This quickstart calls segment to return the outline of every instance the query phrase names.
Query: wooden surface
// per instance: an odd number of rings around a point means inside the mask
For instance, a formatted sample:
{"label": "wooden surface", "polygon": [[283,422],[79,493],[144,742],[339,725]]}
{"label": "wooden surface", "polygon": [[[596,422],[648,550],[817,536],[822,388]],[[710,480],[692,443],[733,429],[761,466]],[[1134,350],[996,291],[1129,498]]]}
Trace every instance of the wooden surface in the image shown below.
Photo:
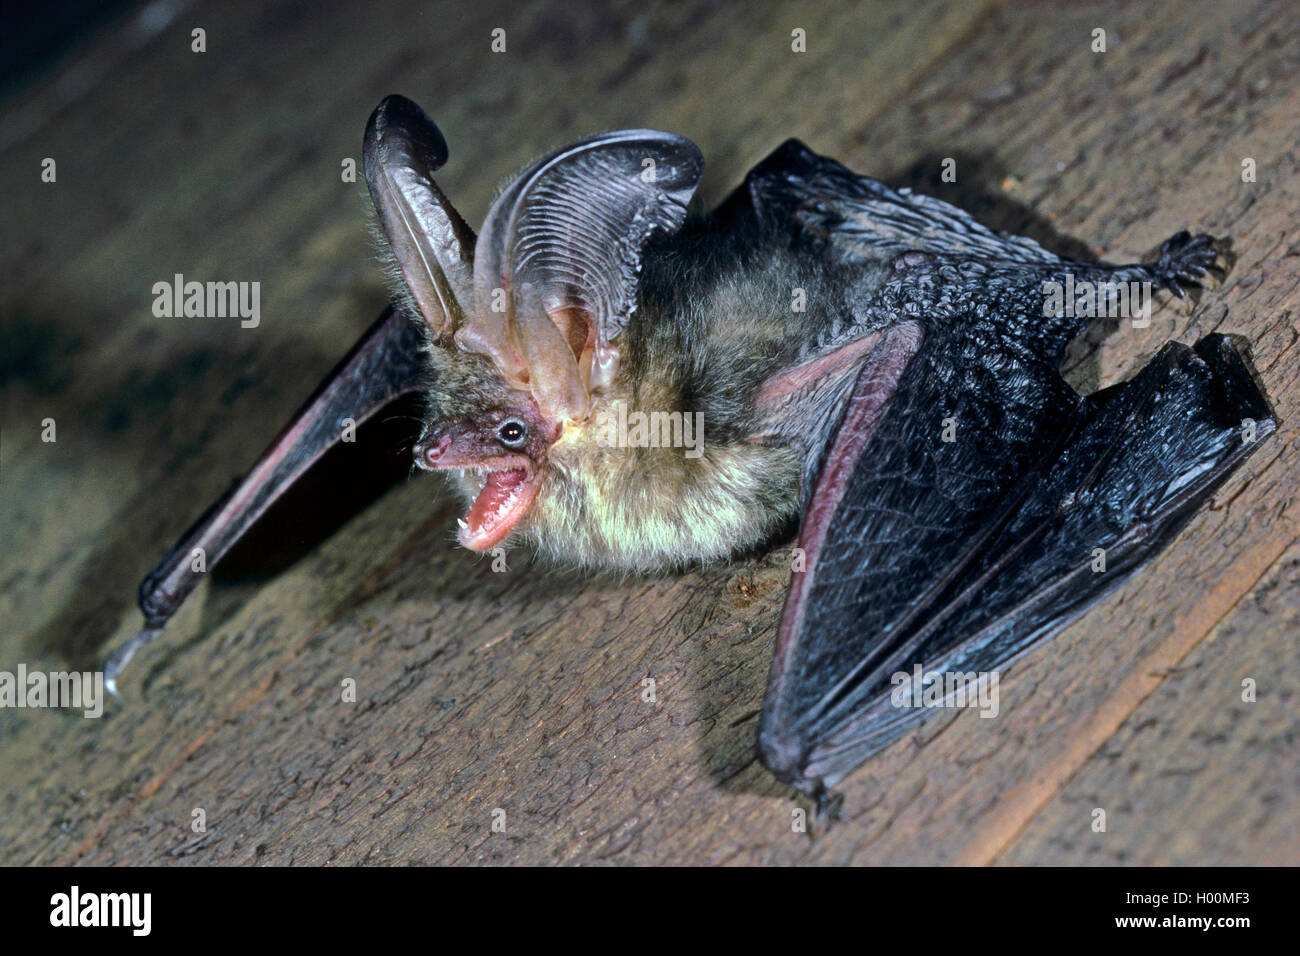
{"label": "wooden surface", "polygon": [[[1165,303],[1144,332],[1104,322],[1075,348],[1068,375],[1085,391],[1132,375],[1170,337],[1190,342],[1213,329],[1247,335],[1281,428],[1147,571],[1003,676],[1000,717],[944,716],[888,749],[844,782],[844,819],[817,839],[791,832],[792,798],[757,764],[752,746],[787,575],[778,554],[662,579],[594,579],[511,556],[505,573],[453,545],[454,510],[426,475],[375,490],[404,469],[397,422],[371,430],[205,586],[126,675],[123,700],[97,721],[55,711],[0,711],[0,863],[499,863],[1297,863],[1297,636],[1300,632],[1300,344],[1300,154],[1300,21],[1287,3],[1045,4],[615,4],[600,12],[482,0],[455,7],[399,3],[381,17],[357,4],[190,4],[160,30],[125,22],[73,57],[59,72],[3,104],[3,433],[0,443],[0,669],[81,667],[139,626],[134,587],[176,537],[248,464],[385,301],[366,233],[364,187],[339,181],[341,160],[358,157],[364,120],[383,94],[402,91],[425,106],[447,135],[453,156],[440,182],[469,220],[479,223],[497,183],[542,152],[599,129],[650,125],[691,136],[708,158],[703,200],[716,203],[754,163],[790,134],[862,172],[926,189],[1055,248],[1129,262],[1183,226],[1232,237],[1237,263],[1227,282],[1190,312]],[[153,317],[151,285],[179,271],[189,278],[262,282],[262,323]],[[207,53],[190,53],[191,28],[207,30]],[[958,182],[939,181],[942,158],[957,159]],[[57,183],[38,180],[45,156],[57,158]],[[507,53],[489,52],[492,28],[506,29]],[[790,52],[793,28],[806,29],[808,53]],[[1108,30],[1106,54],[1089,50],[1095,27]],[[43,418],[57,420],[57,443],[40,442]],[[1241,182],[1242,158],[1257,161],[1258,182]],[[355,678],[358,701],[342,703],[340,682]],[[1258,702],[1241,702],[1246,677],[1258,682]],[[1107,833],[1090,829],[1096,807],[1107,810]],[[641,699],[645,677],[656,680],[657,704]],[[206,811],[206,833],[191,831],[193,809]],[[506,810],[506,832],[491,831],[493,809]]]}

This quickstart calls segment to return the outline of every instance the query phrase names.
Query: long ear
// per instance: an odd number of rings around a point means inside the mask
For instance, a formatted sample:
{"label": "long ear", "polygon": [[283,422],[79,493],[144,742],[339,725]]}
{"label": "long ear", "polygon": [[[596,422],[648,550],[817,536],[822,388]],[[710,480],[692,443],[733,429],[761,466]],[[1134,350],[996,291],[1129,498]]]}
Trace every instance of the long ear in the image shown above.
{"label": "long ear", "polygon": [[463,320],[464,310],[472,304],[474,233],[434,183],[431,175],[445,163],[448,153],[445,140],[435,124],[413,101],[393,94],[382,101],[370,117],[364,139],[364,172],[383,230],[417,307],[437,339],[451,335]]}
{"label": "long ear", "polygon": [[612,380],[619,356],[613,343],[636,306],[638,276],[644,243],[653,232],[679,229],[704,165],[696,145],[681,137],[653,130],[626,130],[584,139],[532,165],[498,198],[489,211],[475,253],[476,308],[455,338],[462,347],[488,355],[511,383],[529,388],[544,412],[559,420],[586,415],[590,391]]}

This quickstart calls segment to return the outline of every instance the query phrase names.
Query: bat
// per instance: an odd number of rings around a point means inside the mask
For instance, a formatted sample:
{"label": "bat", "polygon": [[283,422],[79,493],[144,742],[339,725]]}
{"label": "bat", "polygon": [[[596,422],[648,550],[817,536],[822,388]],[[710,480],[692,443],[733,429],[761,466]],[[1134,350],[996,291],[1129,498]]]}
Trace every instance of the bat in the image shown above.
{"label": "bat", "polygon": [[443,134],[413,101],[390,95],[371,114],[364,140],[365,175],[387,252],[394,300],[242,480],[198,521],[140,586],[145,627],[106,661],[110,688],[134,653],[154,639],[199,580],[189,558],[200,548],[211,566],[340,437],[344,418],[361,422],[403,394],[424,396],[423,427],[412,453],[417,468],[441,474],[466,504],[457,539],[475,552],[518,543],[566,564],[634,572],[674,570],[774,544],[798,524],[797,551],[760,722],[757,752],[778,780],[829,807],[836,783],[925,717],[928,708],[900,704],[899,686],[915,676],[950,703],[956,689],[928,676],[993,674],[1062,629],[1166,546],[1222,482],[1277,426],[1241,341],[1214,333],[1190,347],[1171,342],[1130,381],[1081,397],[1058,374],[1066,346],[1105,304],[1163,289],[1185,298],[1184,285],[1220,271],[1221,243],[1180,231],[1147,263],[1116,265],[1062,259],[1028,238],[992,231],[955,206],[856,174],[791,138],[771,154],[709,215],[687,215],[704,163],[695,144],[670,133],[641,129],[600,134],[569,145],[528,167],[494,200],[477,237],[432,179],[449,155]]}

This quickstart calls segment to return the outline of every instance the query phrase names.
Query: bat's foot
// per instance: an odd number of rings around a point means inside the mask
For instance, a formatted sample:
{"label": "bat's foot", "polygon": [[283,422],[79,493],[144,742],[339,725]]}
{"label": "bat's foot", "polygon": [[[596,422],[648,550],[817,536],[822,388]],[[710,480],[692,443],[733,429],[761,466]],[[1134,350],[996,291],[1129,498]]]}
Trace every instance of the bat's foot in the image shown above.
{"label": "bat's foot", "polygon": [[104,665],[104,684],[109,693],[120,699],[117,684],[118,678],[137,651],[157,639],[162,633],[162,628],[151,628],[147,627],[142,629],[111,652]]}
{"label": "bat's foot", "polygon": [[844,802],[844,794],[824,788],[817,796],[817,820],[825,820],[828,824],[839,820]]}
{"label": "bat's foot", "polygon": [[1230,265],[1227,255],[1219,240],[1207,234],[1193,235],[1184,230],[1171,237],[1162,244],[1156,260],[1145,267],[1159,284],[1183,300],[1188,296],[1181,283],[1213,284],[1221,280],[1226,274]]}

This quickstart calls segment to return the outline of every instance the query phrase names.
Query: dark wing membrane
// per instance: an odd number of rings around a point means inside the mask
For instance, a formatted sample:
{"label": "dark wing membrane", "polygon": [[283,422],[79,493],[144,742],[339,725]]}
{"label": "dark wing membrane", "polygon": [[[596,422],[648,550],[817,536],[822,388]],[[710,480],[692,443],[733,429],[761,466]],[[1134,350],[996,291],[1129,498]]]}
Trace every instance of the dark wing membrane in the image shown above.
{"label": "dark wing membrane", "polygon": [[838,255],[860,261],[889,261],[901,253],[912,251],[992,262],[1027,264],[1055,264],[1063,261],[1031,239],[994,231],[980,224],[966,212],[946,202],[903,189],[896,190],[872,178],[855,174],[838,162],[810,151],[801,141],[791,138],[750,171],[744,183],[728,201],[731,208],[751,207],[767,230],[794,232],[800,241],[825,240]]}
{"label": "dark wing membrane", "polygon": [[327,451],[342,439],[345,418],[359,424],[399,397],[421,389],[427,373],[421,350],[424,340],[418,324],[396,307],[390,307],[366,332],[242,479],[189,529],[140,585],[139,604],[145,618],[145,629],[112,653],[105,666],[105,683],[113,690],[115,679],[138,649],[152,641],[204,575],[191,570],[191,556],[196,548],[203,549],[206,568],[212,568],[253,525],[261,515]]}
{"label": "dark wing membrane", "polygon": [[[1038,446],[1039,460],[992,494],[988,486],[998,470],[981,450],[976,458],[938,448],[912,418],[927,399],[944,402],[942,379],[913,374],[925,350],[900,384],[898,400],[856,458],[842,488],[816,489],[839,499],[833,514],[804,530],[805,548],[820,551],[805,573],[812,579],[790,591],[760,737],[765,760],[779,776],[808,793],[820,794],[924,717],[927,710],[891,700],[895,674],[928,674],[993,672],[1072,621],[1167,544],[1238,464],[1276,427],[1270,409],[1241,355],[1227,337],[1212,334],[1192,348],[1170,343],[1134,380],[1079,401],[1057,447]],[[1096,548],[1104,551],[1105,571],[1093,571]]]}
{"label": "dark wing membrane", "polygon": [[960,568],[960,557],[994,533],[988,516],[1038,463],[1050,459],[1078,410],[1079,398],[1026,342],[1000,338],[995,323],[967,314],[925,321],[924,342],[897,377],[883,413],[867,417],[854,415],[865,395],[880,391],[874,354],[865,361],[810,498],[799,543],[806,556],[806,570],[795,573],[780,630],[760,736],[764,759],[777,775],[805,789],[801,774],[811,745],[830,729],[824,719],[841,683],[877,666],[906,634],[909,621],[921,605],[943,590]]}

